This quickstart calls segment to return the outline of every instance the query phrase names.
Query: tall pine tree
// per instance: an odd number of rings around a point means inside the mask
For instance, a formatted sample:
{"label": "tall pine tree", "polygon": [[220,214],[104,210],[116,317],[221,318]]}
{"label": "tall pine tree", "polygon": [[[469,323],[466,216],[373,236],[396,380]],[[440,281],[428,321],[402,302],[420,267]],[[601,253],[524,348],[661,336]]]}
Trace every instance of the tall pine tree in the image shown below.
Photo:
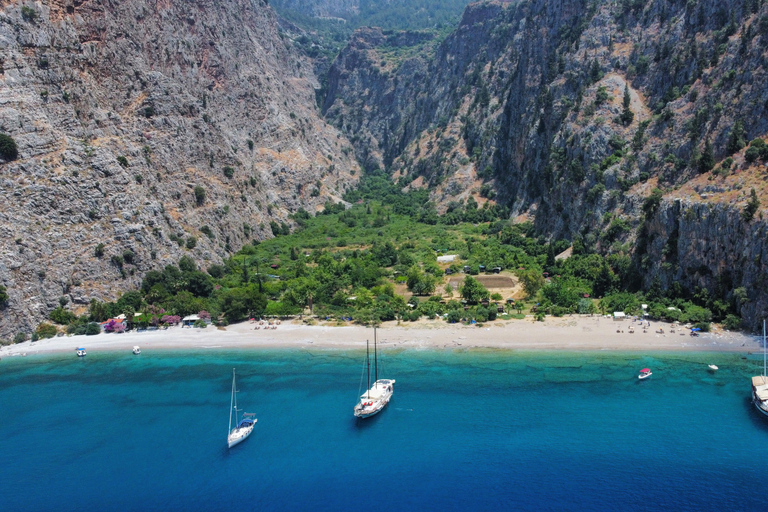
{"label": "tall pine tree", "polygon": [[625,84],[623,100],[623,110],[620,116],[620,120],[622,124],[626,126],[632,123],[634,118],[634,114],[630,108],[631,99],[629,91],[628,84]]}

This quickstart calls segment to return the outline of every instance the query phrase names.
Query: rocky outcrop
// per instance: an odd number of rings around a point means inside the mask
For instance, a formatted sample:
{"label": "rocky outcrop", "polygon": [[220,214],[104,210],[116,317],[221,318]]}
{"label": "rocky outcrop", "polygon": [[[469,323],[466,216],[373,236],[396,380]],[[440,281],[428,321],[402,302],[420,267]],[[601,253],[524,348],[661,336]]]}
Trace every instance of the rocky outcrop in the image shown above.
{"label": "rocky outcrop", "polygon": [[[111,299],[138,284],[144,271],[177,262],[183,254],[190,254],[203,268],[220,260],[247,242],[271,236],[269,220],[290,223],[289,214],[302,207],[313,211],[329,199],[336,200],[355,182],[351,172],[357,168],[345,137],[319,117],[314,96],[318,84],[310,63],[279,36],[275,15],[264,0],[195,0],[186,2],[90,0],[56,0],[37,2],[0,1],[0,132],[11,135],[19,147],[19,159],[0,163],[0,279],[11,299],[0,315],[0,337],[7,338],[20,330],[29,332],[62,300],[83,308],[92,298]],[[96,256],[98,244],[103,244],[103,256]]]}
{"label": "rocky outcrop", "polygon": [[[384,168],[407,186],[427,186],[438,205],[472,196],[492,197],[509,206],[513,214],[533,217],[540,232],[552,238],[580,238],[588,247],[603,251],[624,250],[622,244],[633,243],[644,221],[641,205],[651,189],[658,186],[665,190],[665,205],[680,197],[693,205],[702,199],[697,193],[677,191],[704,173],[725,192],[706,202],[720,201],[722,227],[706,222],[687,225],[692,237],[700,229],[709,234],[720,228],[747,236],[761,232],[762,220],[746,225],[740,218],[744,197],[732,205],[736,184],[727,174],[756,172],[740,152],[745,143],[768,132],[765,48],[768,7],[756,2],[708,0],[684,3],[665,0],[607,2],[529,0],[522,2],[484,2],[468,6],[458,28],[439,44],[396,45],[394,35],[371,29],[359,30],[331,68],[328,91],[323,108],[327,120],[349,135],[364,166]],[[679,270],[653,265],[640,269],[662,277],[662,282],[682,281],[687,287],[706,286],[714,294],[715,278],[688,276],[688,267],[706,267],[710,276],[722,275],[721,255],[759,252],[760,243],[748,244],[740,237],[720,251],[684,243],[678,249]],[[748,278],[720,279],[720,297],[728,301],[734,289],[757,284]],[[754,315],[767,301],[757,290],[745,312]],[[768,198],[761,181],[755,188],[765,205]],[[662,257],[652,243],[646,248],[651,259]],[[700,251],[720,255],[698,263]],[[710,237],[696,243],[707,246],[716,242]],[[745,124],[737,137],[737,120]],[[725,160],[726,167],[710,165]],[[762,274],[757,263],[753,275]]]}

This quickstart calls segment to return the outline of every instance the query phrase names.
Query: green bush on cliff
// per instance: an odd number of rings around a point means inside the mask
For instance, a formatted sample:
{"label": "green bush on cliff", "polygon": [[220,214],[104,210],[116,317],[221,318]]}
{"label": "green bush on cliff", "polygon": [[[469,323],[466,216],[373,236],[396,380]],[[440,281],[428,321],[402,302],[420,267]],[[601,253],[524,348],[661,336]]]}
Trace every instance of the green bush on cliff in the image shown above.
{"label": "green bush on cliff", "polygon": [[6,134],[0,132],[0,156],[7,161],[15,160],[18,156],[18,149],[16,143],[13,138]]}

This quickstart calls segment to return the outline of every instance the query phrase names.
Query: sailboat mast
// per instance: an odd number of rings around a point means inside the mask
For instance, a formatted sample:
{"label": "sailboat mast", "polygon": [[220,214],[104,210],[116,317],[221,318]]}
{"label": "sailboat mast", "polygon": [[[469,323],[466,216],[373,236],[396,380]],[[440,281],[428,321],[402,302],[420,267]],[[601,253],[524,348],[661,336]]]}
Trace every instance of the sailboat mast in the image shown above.
{"label": "sailboat mast", "polygon": [[370,398],[370,368],[369,347],[369,340],[366,340],[366,353],[367,375],[367,397]]}
{"label": "sailboat mast", "polygon": [[764,318],[763,327],[763,332],[764,362],[764,369],[763,373],[764,381],[765,383],[766,371],[766,322]]}
{"label": "sailboat mast", "polygon": [[231,431],[231,424],[232,410],[235,391],[235,370],[233,367],[233,375],[232,392],[230,408],[229,422],[228,435]]}
{"label": "sailboat mast", "polygon": [[377,344],[376,331],[376,327],[374,327],[374,360],[375,378],[374,382],[378,382],[378,371],[377,352]]}

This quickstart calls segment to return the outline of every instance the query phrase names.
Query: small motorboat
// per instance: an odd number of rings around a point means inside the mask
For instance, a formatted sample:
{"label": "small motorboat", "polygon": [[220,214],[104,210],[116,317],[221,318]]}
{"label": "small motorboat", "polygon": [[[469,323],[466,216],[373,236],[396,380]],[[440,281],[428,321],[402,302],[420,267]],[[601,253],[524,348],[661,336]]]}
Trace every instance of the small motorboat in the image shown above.
{"label": "small motorboat", "polygon": [[132,350],[132,351],[134,355],[138,355],[142,352],[141,351],[139,346],[134,346]]}
{"label": "small motorboat", "polygon": [[717,371],[719,369],[718,366],[714,365],[715,364],[711,364],[709,365],[708,366],[709,370],[713,371]]}
{"label": "small motorboat", "polygon": [[652,374],[651,370],[649,368],[645,368],[641,370],[639,376],[637,377],[641,380],[649,378]]}
{"label": "small motorboat", "polygon": [[76,351],[78,357],[84,357],[86,356],[86,352],[85,348],[77,348]]}

